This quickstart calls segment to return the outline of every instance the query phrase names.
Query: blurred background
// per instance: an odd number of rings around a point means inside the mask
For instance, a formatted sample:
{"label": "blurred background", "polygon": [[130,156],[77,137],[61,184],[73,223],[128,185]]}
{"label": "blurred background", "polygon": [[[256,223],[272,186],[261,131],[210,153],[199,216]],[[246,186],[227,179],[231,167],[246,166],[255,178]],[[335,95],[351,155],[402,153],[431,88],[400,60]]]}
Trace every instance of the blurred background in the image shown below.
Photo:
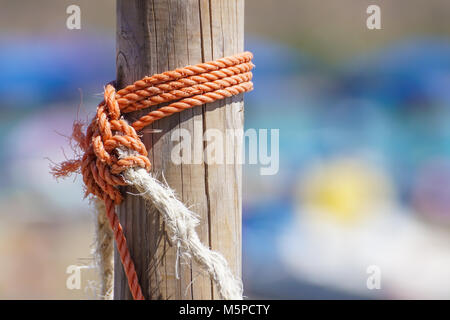
{"label": "blurred background", "polygon": [[[245,293],[250,298],[298,299],[411,299],[450,299],[450,125],[450,2],[443,0],[408,0],[386,1],[347,0],[333,1],[296,0],[246,0],[246,48],[255,54],[254,91],[246,95],[246,128],[280,129],[280,171],[274,176],[261,176],[257,165],[244,166],[243,215],[243,270]],[[88,299],[94,297],[92,288],[97,280],[95,270],[90,269],[94,227],[93,210],[83,195],[80,177],[57,181],[49,175],[49,162],[63,160],[72,123],[75,118],[87,119],[102,96],[103,85],[115,78],[115,2],[110,0],[84,1],[0,1],[0,162],[0,299]],[[66,7],[71,4],[80,5],[82,15],[82,29],[75,31],[66,29]],[[81,290],[68,290],[66,268],[70,265],[84,265]],[[382,30],[368,30],[366,8],[372,4],[380,5]],[[367,284],[375,269],[381,273],[381,289],[369,290]]]}

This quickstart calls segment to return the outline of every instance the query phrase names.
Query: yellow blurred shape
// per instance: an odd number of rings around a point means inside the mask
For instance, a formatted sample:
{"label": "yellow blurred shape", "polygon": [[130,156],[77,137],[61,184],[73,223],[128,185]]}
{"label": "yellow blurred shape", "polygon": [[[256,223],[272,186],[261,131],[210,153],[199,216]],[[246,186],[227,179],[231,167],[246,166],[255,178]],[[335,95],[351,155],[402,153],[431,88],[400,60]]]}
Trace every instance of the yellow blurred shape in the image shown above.
{"label": "yellow blurred shape", "polygon": [[387,176],[380,171],[359,159],[336,159],[319,166],[312,168],[303,178],[301,182],[301,201],[303,208],[316,214],[322,213],[325,218],[331,218],[344,223],[354,222],[369,214],[374,206],[385,202],[391,197],[393,188],[391,183]]}

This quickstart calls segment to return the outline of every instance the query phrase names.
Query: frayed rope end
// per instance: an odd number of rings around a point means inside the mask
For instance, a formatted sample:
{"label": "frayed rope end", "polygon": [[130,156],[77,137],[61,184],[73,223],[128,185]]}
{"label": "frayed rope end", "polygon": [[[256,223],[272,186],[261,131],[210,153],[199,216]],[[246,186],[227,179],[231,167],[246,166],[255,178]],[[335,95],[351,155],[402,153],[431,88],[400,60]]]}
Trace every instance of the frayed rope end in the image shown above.
{"label": "frayed rope end", "polygon": [[89,146],[89,142],[86,135],[83,132],[84,123],[80,121],[76,120],[73,124],[72,136],[67,137],[70,142],[70,146],[74,153],[76,157],[75,159],[67,159],[61,163],[57,163],[53,162],[50,166],[50,173],[56,178],[62,178],[70,176],[73,173],[78,173],[81,165],[82,160],[82,155],[80,151],[86,151]]}

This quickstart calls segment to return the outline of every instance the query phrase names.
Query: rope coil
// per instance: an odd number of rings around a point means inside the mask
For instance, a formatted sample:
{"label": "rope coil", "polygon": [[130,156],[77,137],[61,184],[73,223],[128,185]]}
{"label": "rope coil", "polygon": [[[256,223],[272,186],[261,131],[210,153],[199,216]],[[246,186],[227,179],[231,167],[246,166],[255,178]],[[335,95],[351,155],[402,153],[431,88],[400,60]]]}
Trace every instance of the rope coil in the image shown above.
{"label": "rope coil", "polygon": [[[86,187],[85,196],[93,195],[104,201],[106,215],[113,234],[133,298],[139,300],[144,298],[121,224],[114,208],[124,200],[118,187],[130,184],[122,177],[125,171],[130,176],[129,169],[135,168],[149,172],[151,167],[146,148],[136,132],[155,121],[190,108],[233,96],[253,89],[251,60],[253,56],[249,51],[233,56],[182,68],[146,77],[118,91],[109,83],[105,88],[103,101],[98,105],[96,114],[84,134],[82,130],[83,125],[78,122],[74,123],[72,136],[84,154],[78,159],[65,161],[51,170],[55,177],[61,177],[80,170]],[[219,279],[222,273],[230,279],[228,273],[223,271],[223,261],[215,256],[213,262],[204,262],[207,248],[202,248],[200,243],[195,239],[195,245],[192,249],[189,240],[184,241],[188,250],[198,250],[191,255],[197,257],[216,281],[217,286],[223,286],[223,279]],[[123,114],[163,103],[169,104],[149,112],[131,124],[122,118]],[[183,211],[182,204],[177,204],[175,198],[170,193],[164,197]],[[223,297],[231,296],[236,299],[236,290],[218,290],[225,293]],[[168,210],[167,206],[159,205],[161,211]],[[187,209],[185,216],[190,214]],[[193,221],[192,228],[196,225]]]}

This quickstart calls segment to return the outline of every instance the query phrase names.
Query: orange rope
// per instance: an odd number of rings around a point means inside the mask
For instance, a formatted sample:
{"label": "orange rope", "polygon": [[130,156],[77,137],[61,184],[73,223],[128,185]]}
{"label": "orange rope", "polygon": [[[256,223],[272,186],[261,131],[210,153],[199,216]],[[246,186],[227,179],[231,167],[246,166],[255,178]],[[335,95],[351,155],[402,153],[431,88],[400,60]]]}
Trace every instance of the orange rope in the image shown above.
{"label": "orange rope", "polygon": [[[133,298],[139,300],[144,299],[135,268],[129,251],[124,233],[114,208],[124,200],[118,187],[127,185],[120,174],[128,168],[141,167],[149,171],[151,167],[146,148],[136,132],[157,120],[196,106],[233,96],[253,89],[251,69],[254,65],[250,62],[253,56],[249,51],[233,56],[182,68],[146,77],[118,91],[110,83],[105,87],[104,100],[98,105],[96,115],[86,130],[86,135],[82,131],[82,124],[75,122],[73,136],[84,154],[80,159],[68,160],[53,168],[52,172],[56,177],[65,176],[80,169],[86,188],[86,196],[93,194],[105,202],[107,218],[113,231],[117,247]],[[122,114],[161,104],[168,103],[170,104],[149,112],[130,125],[121,118]],[[131,151],[125,156],[119,158],[115,148],[124,148]]]}
{"label": "orange rope", "polygon": [[117,95],[117,100],[122,112],[130,112],[136,110],[132,108],[134,102],[135,103],[144,100],[150,97],[172,91],[194,86],[195,85],[218,80],[249,72],[253,68],[253,64],[250,62],[245,63],[214,71],[188,77],[159,84],[135,91],[135,92],[126,94],[123,96]]}
{"label": "orange rope", "polygon": [[207,103],[209,103],[248,91],[253,90],[253,84],[250,82],[246,82],[244,83],[235,85],[227,88],[221,89],[211,92],[198,95],[175,102],[166,106],[150,112],[133,123],[132,126],[137,130],[141,129],[155,121],[168,116],[174,113],[180,112],[187,109]]}
{"label": "orange rope", "polygon": [[[188,97],[194,95],[221,89],[237,84],[250,81],[252,77],[252,72],[245,72],[245,73],[234,75],[229,77],[219,78],[213,81],[208,82],[208,78],[204,76],[193,76],[195,80],[191,79],[183,79],[166,84],[160,84],[159,87],[166,86],[174,89],[170,90],[161,90],[161,93],[147,96],[147,97],[141,100],[135,100],[135,101],[125,98],[118,99],[119,106],[123,102],[121,110],[123,114],[163,103]],[[180,80],[186,80],[188,81],[183,82]],[[153,89],[158,87],[149,87]]]}

